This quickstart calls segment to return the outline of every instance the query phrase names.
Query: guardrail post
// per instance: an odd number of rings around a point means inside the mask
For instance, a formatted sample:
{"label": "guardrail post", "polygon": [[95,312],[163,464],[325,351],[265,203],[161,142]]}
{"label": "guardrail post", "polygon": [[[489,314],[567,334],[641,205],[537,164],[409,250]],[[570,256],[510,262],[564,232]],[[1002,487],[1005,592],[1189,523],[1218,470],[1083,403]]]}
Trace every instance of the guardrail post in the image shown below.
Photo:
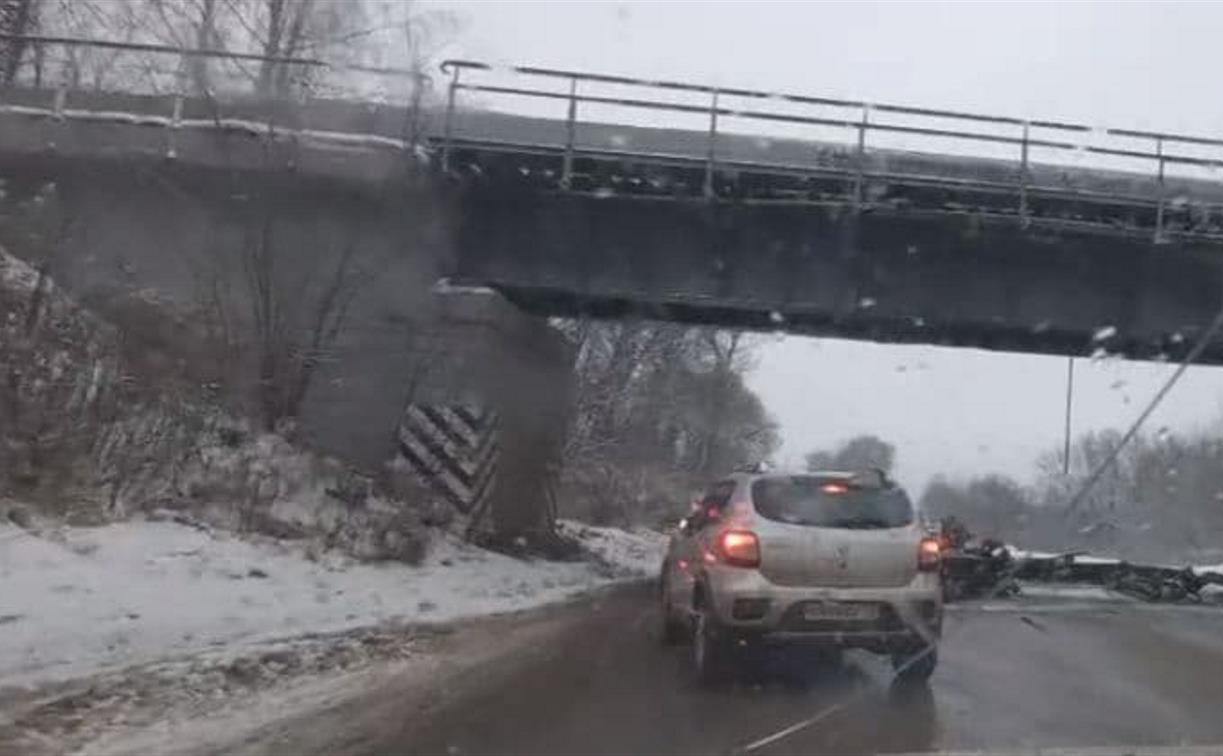
{"label": "guardrail post", "polygon": [[177,136],[181,125],[184,100],[184,92],[186,84],[186,72],[187,60],[180,52],[179,59],[179,64],[176,75],[176,85],[172,103],[172,111],[167,133],[167,139],[166,158],[171,160],[177,158]]}
{"label": "guardrail post", "polygon": [[861,121],[857,127],[858,132],[856,173],[854,185],[853,203],[855,212],[860,212],[864,197],[865,150],[866,132],[869,126],[869,120],[870,104],[864,104]]}
{"label": "guardrail post", "polygon": [[712,92],[710,111],[710,120],[703,192],[706,199],[714,199],[716,195],[714,182],[716,162],[716,147],[719,94],[719,89]]}
{"label": "guardrail post", "polygon": [[452,136],[452,123],[455,105],[455,97],[459,82],[461,68],[456,65],[453,69],[451,81],[448,87],[447,105],[444,123],[444,130],[442,160],[442,173],[449,173]]}
{"label": "guardrail post", "polygon": [[577,78],[573,76],[570,80],[566,126],[566,143],[562,169],[561,188],[565,190],[569,189],[571,185],[575,136],[575,126],[577,110],[577,100],[576,96],[577,86]]}
{"label": "guardrail post", "polygon": [[45,59],[45,51],[43,43],[41,41],[33,43],[33,56],[34,84],[35,89],[41,88],[43,81],[43,74]]}
{"label": "guardrail post", "polygon": [[1029,172],[1029,149],[1030,123],[1025,119],[1023,126],[1021,149],[1021,162],[1019,175],[1020,185],[1020,197],[1019,212],[1021,223],[1021,227],[1026,228],[1029,224],[1028,190]]}
{"label": "guardrail post", "polygon": [[1156,137],[1156,154],[1158,161],[1157,181],[1158,197],[1154,241],[1157,245],[1163,241],[1162,227],[1164,223],[1165,205],[1165,161],[1163,153],[1163,137]]}
{"label": "guardrail post", "polygon": [[174,160],[177,156],[177,136],[181,125],[183,112],[184,98],[183,94],[180,92],[174,95],[171,118],[168,131],[167,150],[166,158]]}
{"label": "guardrail post", "polygon": [[67,96],[67,88],[65,84],[60,84],[55,90],[53,97],[53,104],[52,108],[54,118],[58,120],[63,120]]}

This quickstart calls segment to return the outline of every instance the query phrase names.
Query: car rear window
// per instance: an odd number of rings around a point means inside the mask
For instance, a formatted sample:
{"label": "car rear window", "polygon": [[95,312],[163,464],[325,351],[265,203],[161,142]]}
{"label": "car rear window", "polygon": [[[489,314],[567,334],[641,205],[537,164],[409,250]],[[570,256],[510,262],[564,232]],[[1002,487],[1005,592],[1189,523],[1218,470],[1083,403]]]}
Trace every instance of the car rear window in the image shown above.
{"label": "car rear window", "polygon": [[752,483],[752,497],[757,513],[768,519],[792,524],[853,529],[876,529],[902,527],[913,522],[913,507],[903,489],[858,485],[841,478],[814,476],[765,477]]}

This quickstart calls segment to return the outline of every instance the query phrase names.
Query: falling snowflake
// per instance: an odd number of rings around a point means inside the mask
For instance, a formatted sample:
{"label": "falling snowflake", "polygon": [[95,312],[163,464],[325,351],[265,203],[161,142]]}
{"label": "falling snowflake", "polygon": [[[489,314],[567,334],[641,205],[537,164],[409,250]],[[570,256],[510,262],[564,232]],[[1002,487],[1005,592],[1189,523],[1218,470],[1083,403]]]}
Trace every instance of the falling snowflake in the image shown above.
{"label": "falling snowflake", "polygon": [[1109,325],[1096,329],[1093,335],[1093,341],[1099,342],[1110,339],[1116,335],[1117,329],[1113,326]]}

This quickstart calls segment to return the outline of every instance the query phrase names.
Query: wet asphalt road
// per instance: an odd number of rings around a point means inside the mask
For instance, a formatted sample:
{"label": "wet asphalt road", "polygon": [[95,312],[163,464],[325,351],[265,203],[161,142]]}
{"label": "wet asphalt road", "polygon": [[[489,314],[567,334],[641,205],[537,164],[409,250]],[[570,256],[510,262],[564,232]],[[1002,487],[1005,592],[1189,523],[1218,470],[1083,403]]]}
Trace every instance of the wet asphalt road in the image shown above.
{"label": "wet asphalt road", "polygon": [[412,726],[368,742],[368,753],[451,754],[741,754],[746,746],[801,721],[819,720],[797,732],[748,752],[763,754],[856,753],[1058,747],[1223,744],[1223,607],[1171,607],[1050,597],[955,607],[948,615],[940,665],[928,687],[890,687],[890,670],[883,659],[853,653],[839,667],[819,669],[804,684],[793,677],[802,660],[776,656],[764,677],[709,690],[696,687],[687,665],[687,647],[664,648],[656,641],[651,593],[640,590],[610,595],[580,610],[571,626],[548,643],[521,655],[513,669],[483,680],[476,674],[466,690],[450,693],[445,707],[416,713]]}

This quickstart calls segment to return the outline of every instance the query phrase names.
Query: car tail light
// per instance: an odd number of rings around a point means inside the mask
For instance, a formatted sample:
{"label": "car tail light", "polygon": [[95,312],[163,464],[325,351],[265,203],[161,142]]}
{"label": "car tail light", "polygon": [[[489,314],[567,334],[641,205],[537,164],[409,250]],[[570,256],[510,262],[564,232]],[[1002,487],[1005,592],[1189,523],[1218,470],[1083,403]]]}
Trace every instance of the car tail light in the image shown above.
{"label": "car tail light", "polygon": [[722,533],[718,541],[719,551],[723,561],[730,565],[742,567],[757,567],[760,563],[760,553],[759,542],[756,534],[749,531],[731,530]]}
{"label": "car tail light", "polygon": [[918,559],[918,569],[924,571],[933,571],[939,568],[941,561],[941,548],[938,539],[934,538],[923,538],[919,544]]}

